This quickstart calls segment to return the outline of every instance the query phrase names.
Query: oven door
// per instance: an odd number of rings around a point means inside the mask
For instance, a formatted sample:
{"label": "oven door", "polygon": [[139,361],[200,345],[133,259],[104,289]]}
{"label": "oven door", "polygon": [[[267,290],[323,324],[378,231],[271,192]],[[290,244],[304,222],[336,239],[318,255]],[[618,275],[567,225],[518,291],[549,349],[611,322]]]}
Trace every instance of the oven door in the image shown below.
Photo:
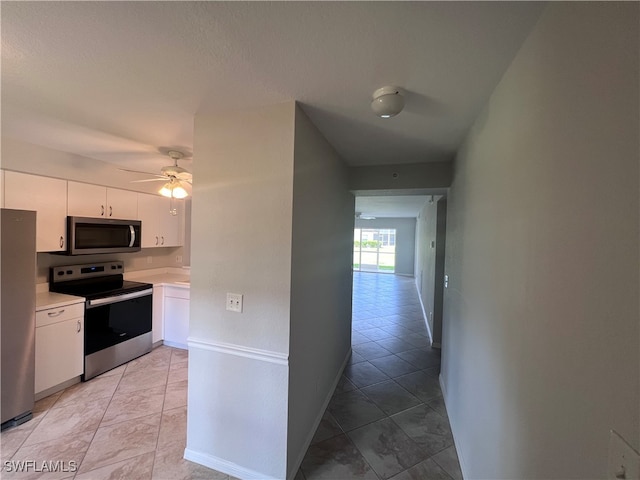
{"label": "oven door", "polygon": [[152,328],[152,288],[116,296],[91,300],[86,301],[85,320],[85,357],[89,355],[150,332]]}

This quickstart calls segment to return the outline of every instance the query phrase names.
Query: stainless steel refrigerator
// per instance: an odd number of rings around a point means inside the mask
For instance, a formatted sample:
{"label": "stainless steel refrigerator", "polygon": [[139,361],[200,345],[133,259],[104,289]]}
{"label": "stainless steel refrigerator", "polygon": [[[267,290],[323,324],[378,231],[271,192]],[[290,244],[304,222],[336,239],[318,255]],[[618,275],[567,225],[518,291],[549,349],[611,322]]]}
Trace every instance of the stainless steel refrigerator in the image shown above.
{"label": "stainless steel refrigerator", "polygon": [[0,282],[1,398],[0,408],[2,428],[23,423],[31,418],[34,402],[35,330],[36,232],[36,212],[20,210],[1,209],[0,238]]}

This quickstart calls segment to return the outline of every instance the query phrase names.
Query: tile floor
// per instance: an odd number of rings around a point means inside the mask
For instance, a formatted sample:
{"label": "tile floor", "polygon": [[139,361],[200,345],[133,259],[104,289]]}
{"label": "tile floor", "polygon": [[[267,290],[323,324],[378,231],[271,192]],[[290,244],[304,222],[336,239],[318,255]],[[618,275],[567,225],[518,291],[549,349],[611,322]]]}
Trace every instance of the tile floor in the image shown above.
{"label": "tile floor", "polygon": [[[114,479],[189,479],[230,480],[229,476],[182,459],[186,441],[187,374],[188,358],[187,351],[161,346],[146,355],[84,383],[77,384],[36,403],[33,419],[20,426],[6,430],[0,435],[2,463],[2,479],[33,479],[37,478],[91,480]],[[39,471],[44,470],[42,461],[61,461],[66,472],[19,472],[8,471],[6,464],[7,460],[18,461],[36,460]],[[78,466],[76,473],[71,471],[71,460]]]}
{"label": "tile floor", "polygon": [[416,480],[439,479],[462,479],[461,472],[438,379],[440,367],[440,351],[430,346],[413,278],[384,274],[354,272],[352,356],[301,466],[301,472],[306,480],[369,479]]}
{"label": "tile floor", "polygon": [[[440,351],[430,349],[413,279],[394,275],[355,272],[354,278],[353,321],[353,354],[306,455],[295,480],[389,479],[397,480],[462,479],[438,380]],[[36,403],[33,420],[0,434],[3,479],[29,478],[93,480],[112,479],[184,479],[229,480],[234,478],[183,459],[186,437],[187,374],[187,351],[162,346],[142,357],[87,382],[75,385]],[[43,471],[42,460],[63,461],[67,471],[72,460],[78,467],[77,472],[8,472],[5,463],[9,461],[36,460]]]}

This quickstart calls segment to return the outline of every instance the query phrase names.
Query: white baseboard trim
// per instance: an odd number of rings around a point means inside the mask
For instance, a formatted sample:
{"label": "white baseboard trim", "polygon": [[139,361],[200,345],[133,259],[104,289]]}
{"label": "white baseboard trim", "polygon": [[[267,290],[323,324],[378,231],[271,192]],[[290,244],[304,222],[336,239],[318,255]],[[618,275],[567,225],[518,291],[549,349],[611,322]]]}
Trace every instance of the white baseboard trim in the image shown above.
{"label": "white baseboard trim", "polygon": [[203,350],[215,351],[221,353],[249,358],[266,362],[284,365],[289,365],[288,354],[286,354],[238,345],[212,341],[189,337],[188,344],[189,349],[193,348]]}
{"label": "white baseboard trim", "polygon": [[[465,465],[466,465],[460,448],[458,446],[459,444],[456,440],[456,435],[457,427],[455,429],[449,414],[449,424],[451,428],[454,443],[458,457],[459,462],[463,477],[463,478],[469,478],[466,473],[468,471]],[[449,413],[448,402],[447,398],[448,398],[446,390],[444,383],[442,379],[442,373],[438,377],[440,386],[443,396],[446,410],[447,408],[447,413]]]}
{"label": "white baseboard trim", "polygon": [[188,460],[226,474],[235,477],[245,480],[278,480],[277,478],[240,466],[236,464],[211,455],[206,454],[186,448],[184,452],[184,458]]}
{"label": "white baseboard trim", "polygon": [[293,480],[302,463],[302,462],[325,412],[332,397],[349,360],[352,354],[352,350],[350,348],[336,377],[333,382],[332,386],[327,395],[319,412],[319,413],[314,422],[313,427],[304,443],[304,447],[301,452],[294,465],[295,467],[292,472],[293,472],[289,480]]}
{"label": "white baseboard trim", "polygon": [[418,289],[416,284],[416,288],[417,294],[420,303],[423,316],[431,345],[434,346],[433,337],[429,324],[428,319],[421,295]]}
{"label": "white baseboard trim", "polygon": [[167,340],[163,341],[163,344],[170,347],[186,350],[188,350],[188,346],[186,344],[169,341],[165,341]]}

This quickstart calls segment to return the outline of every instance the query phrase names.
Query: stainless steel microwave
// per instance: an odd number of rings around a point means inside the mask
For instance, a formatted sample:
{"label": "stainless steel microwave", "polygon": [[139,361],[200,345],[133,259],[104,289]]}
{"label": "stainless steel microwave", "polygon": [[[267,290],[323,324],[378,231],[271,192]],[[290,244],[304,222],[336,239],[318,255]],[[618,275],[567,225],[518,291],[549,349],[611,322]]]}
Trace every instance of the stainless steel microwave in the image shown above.
{"label": "stainless steel microwave", "polygon": [[136,252],[141,250],[141,220],[123,220],[68,216],[67,221],[68,246],[67,255],[74,255],[112,253]]}

